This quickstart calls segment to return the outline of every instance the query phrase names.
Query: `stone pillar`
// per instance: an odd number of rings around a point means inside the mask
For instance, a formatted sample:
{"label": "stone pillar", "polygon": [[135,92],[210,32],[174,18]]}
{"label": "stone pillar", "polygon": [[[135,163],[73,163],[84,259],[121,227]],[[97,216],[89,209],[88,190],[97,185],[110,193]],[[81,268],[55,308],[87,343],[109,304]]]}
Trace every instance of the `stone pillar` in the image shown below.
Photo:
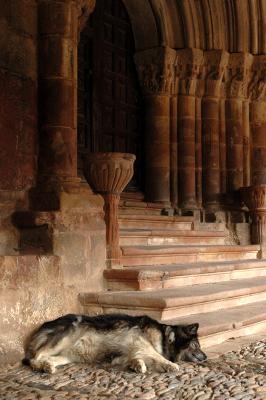
{"label": "stone pillar", "polygon": [[240,191],[242,200],[248,208],[249,210],[252,222],[251,227],[251,240],[253,244],[261,244],[260,254],[260,258],[266,258],[266,185],[261,184],[259,185],[254,185],[247,187],[243,188],[242,187]]}
{"label": "stone pillar", "polygon": [[12,223],[12,214],[15,210],[28,208],[28,190],[35,184],[37,164],[38,109],[37,88],[37,48],[36,44],[37,36],[37,6],[35,0],[23,1],[19,0],[1,1],[0,46],[1,61],[0,66],[0,186],[0,255],[11,254],[17,254],[18,242],[18,233]]}
{"label": "stone pillar", "polygon": [[90,153],[85,156],[85,167],[84,172],[86,178],[96,192],[102,194],[105,202],[104,209],[105,213],[106,231],[107,255],[108,266],[120,265],[120,260],[121,252],[119,244],[118,206],[119,206],[120,195],[133,176],[133,164],[136,158],[135,155],[126,153]]}
{"label": "stone pillar", "polygon": [[174,66],[176,58],[176,51],[167,47],[163,48],[158,47],[140,52],[135,55],[135,60],[140,79],[140,83],[143,90],[145,102],[145,193],[147,200],[157,202],[163,202],[166,206],[170,204],[170,96],[172,91],[174,76]]}
{"label": "stone pillar", "polygon": [[195,162],[196,174],[195,172],[196,178],[196,202],[199,209],[202,209],[202,174],[202,118],[201,101],[201,97],[196,97],[196,113],[195,136]]}
{"label": "stone pillar", "polygon": [[[248,114],[248,109],[244,103],[246,95],[252,59],[252,55],[243,53],[232,53],[230,56],[226,79],[226,94],[225,109],[226,131],[227,159],[227,192],[234,194],[236,190],[237,190],[244,185],[244,166],[248,159],[246,159],[244,164],[244,148],[248,135],[248,125],[246,122],[246,114]],[[235,202],[234,197],[231,201]]]}
{"label": "stone pillar", "polygon": [[250,86],[249,84],[250,106],[250,118],[251,140],[251,185],[266,184],[266,111],[266,56],[254,56],[253,77]]}
{"label": "stone pillar", "polygon": [[205,89],[202,101],[202,133],[203,173],[203,201],[205,209],[214,210],[219,209],[220,197],[221,190],[220,185],[220,117],[219,113],[220,109],[220,98],[221,84],[224,73],[225,67],[228,61],[228,53],[218,50],[216,51],[209,51],[204,53],[204,69]]}
{"label": "stone pillar", "polygon": [[76,77],[77,19],[76,15],[77,9],[73,1],[63,1],[39,0],[39,56],[40,60],[39,67],[39,75],[40,111],[39,119],[40,123],[40,143],[39,166],[39,174],[44,178],[49,179],[53,177],[64,179],[76,177],[77,163],[76,152]]}
{"label": "stone pillar", "polygon": [[177,170],[178,162],[178,158],[177,135],[177,95],[173,95],[170,101],[170,197],[171,203],[174,208],[178,208],[178,168]]}
{"label": "stone pillar", "polygon": [[178,178],[179,208],[187,210],[193,210],[197,208],[196,195],[196,180],[195,176],[196,160],[195,134],[196,104],[196,93],[197,81],[203,58],[203,54],[201,50],[194,49],[178,50],[179,97],[178,95]]}
{"label": "stone pillar", "polygon": [[[79,181],[77,177],[77,49],[79,34],[79,29],[93,9],[95,2],[90,0],[60,0],[56,1],[48,0],[38,0],[39,26],[39,123],[40,134],[39,145],[39,166],[37,188],[33,190],[32,197],[33,208],[54,209],[60,208],[57,192],[64,191],[63,187],[76,185]],[[41,192],[46,192],[42,197]]]}
{"label": "stone pillar", "polygon": [[[243,201],[249,210],[252,222],[251,227],[251,239],[253,244],[260,244],[260,258],[266,258],[266,140],[265,136],[266,130],[266,76],[265,72],[266,68],[266,56],[253,56],[253,63],[251,71],[251,78],[247,88],[247,94],[250,100],[250,108],[249,112],[250,126],[250,145],[251,167],[250,181],[251,186],[241,188],[240,192]],[[247,120],[243,121],[247,126]]]}

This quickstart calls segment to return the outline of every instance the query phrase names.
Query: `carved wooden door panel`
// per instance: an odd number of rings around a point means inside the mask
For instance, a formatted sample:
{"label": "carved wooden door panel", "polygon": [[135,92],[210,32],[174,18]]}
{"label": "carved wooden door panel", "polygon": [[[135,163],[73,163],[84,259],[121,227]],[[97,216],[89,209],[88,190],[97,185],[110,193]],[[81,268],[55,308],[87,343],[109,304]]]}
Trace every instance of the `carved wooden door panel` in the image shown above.
{"label": "carved wooden door panel", "polygon": [[93,152],[98,151],[113,151],[134,153],[137,157],[135,168],[135,174],[131,183],[131,187],[142,188],[141,172],[142,168],[143,151],[142,140],[143,121],[142,114],[143,110],[140,92],[133,58],[134,52],[134,41],[130,21],[124,6],[120,0],[97,0],[95,10],[88,24],[82,33],[79,48],[79,66],[78,135],[79,151],[87,149]]}

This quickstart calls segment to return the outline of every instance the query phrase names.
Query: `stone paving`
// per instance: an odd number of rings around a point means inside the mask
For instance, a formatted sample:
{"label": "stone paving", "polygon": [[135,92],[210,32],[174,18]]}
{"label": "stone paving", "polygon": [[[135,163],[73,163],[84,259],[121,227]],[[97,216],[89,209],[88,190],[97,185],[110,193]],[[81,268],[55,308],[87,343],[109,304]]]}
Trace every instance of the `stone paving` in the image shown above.
{"label": "stone paving", "polygon": [[264,339],[243,347],[238,351],[232,351],[215,359],[212,359],[201,365],[182,363],[180,371],[173,373],[159,373],[151,372],[143,375],[128,371],[115,370],[108,365],[103,366],[71,365],[60,368],[56,374],[50,375],[31,371],[28,367],[16,366],[10,366],[0,371],[0,399],[7,400],[32,400],[39,399],[46,400],[50,399],[57,400],[75,399],[80,400],[100,400],[107,399],[112,400],[137,399],[150,400],[154,399],[173,400],[206,400],[210,399],[225,400],[247,400],[251,399],[266,400],[266,339]]}

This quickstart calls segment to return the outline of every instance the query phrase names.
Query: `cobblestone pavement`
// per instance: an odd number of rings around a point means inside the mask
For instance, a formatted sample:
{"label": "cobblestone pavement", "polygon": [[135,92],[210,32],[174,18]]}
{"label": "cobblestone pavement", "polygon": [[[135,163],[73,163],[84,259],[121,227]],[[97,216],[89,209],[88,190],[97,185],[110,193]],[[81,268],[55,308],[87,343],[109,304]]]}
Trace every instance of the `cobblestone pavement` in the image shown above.
{"label": "cobblestone pavement", "polygon": [[232,351],[216,359],[210,360],[201,365],[182,363],[180,371],[173,373],[157,373],[151,372],[143,375],[128,371],[115,370],[109,366],[91,367],[87,365],[71,365],[60,368],[56,374],[51,375],[32,372],[28,367],[15,366],[0,370],[0,399],[9,400],[30,400],[39,399],[46,400],[50,399],[59,400],[73,399],[82,400],[100,400],[107,399],[112,400],[141,399],[145,400],[159,399],[170,400],[174,399],[191,400],[205,400],[209,399],[226,400],[247,400],[251,399],[266,400],[266,340],[260,340],[237,351]]}

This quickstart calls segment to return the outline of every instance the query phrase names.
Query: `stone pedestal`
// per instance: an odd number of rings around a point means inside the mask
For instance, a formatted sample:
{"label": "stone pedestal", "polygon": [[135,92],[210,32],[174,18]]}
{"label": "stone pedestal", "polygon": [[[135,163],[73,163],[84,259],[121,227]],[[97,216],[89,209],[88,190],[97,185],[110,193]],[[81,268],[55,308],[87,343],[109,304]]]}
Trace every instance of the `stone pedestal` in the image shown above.
{"label": "stone pedestal", "polygon": [[108,266],[119,265],[121,252],[119,244],[118,208],[121,193],[133,176],[133,164],[135,160],[135,155],[126,153],[91,153],[84,156],[84,173],[88,182],[96,192],[102,194],[105,202],[104,209],[105,213],[107,252],[107,262]]}
{"label": "stone pedestal", "polygon": [[253,244],[261,244],[261,249],[260,254],[261,258],[266,258],[266,184],[262,184],[260,185],[255,185],[243,188],[240,189],[241,197],[246,206],[248,207],[252,221],[251,228],[251,240]]}

